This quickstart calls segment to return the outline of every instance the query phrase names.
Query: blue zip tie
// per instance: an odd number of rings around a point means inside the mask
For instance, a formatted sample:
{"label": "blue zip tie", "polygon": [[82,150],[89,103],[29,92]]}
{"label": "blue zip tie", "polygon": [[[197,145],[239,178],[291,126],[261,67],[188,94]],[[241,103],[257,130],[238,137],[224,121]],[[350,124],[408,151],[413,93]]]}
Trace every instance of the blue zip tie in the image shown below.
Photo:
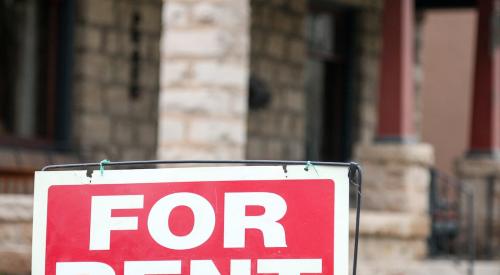
{"label": "blue zip tie", "polygon": [[100,160],[99,167],[101,176],[103,176],[104,172],[104,166],[105,164],[109,164],[110,162],[109,160],[105,159],[101,161]]}

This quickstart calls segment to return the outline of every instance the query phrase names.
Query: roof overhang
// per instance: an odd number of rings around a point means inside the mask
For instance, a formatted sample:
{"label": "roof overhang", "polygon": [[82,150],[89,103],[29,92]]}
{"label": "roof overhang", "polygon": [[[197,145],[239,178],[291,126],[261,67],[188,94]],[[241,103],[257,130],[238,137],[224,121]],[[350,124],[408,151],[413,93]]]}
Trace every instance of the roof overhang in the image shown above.
{"label": "roof overhang", "polygon": [[415,2],[417,10],[418,9],[444,9],[465,8],[473,8],[477,6],[476,0],[416,0]]}

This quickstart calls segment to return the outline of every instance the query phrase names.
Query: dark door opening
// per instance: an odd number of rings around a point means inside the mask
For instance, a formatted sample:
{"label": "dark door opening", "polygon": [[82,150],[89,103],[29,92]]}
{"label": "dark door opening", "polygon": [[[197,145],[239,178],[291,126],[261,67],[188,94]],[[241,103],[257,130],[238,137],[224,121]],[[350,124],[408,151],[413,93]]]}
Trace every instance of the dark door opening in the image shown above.
{"label": "dark door opening", "polygon": [[307,131],[306,150],[308,159],[327,161],[348,161],[351,157],[353,141],[353,94],[351,85],[352,67],[353,22],[354,14],[352,10],[335,7],[331,8],[319,7],[313,5],[307,19],[307,28],[308,50],[309,55],[306,72],[307,112]]}

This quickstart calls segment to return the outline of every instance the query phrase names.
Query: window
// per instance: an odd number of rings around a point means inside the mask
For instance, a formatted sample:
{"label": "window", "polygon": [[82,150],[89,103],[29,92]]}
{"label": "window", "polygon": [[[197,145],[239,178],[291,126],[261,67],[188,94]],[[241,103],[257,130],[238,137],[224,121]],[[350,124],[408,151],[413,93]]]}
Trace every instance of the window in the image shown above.
{"label": "window", "polygon": [[55,113],[67,110],[59,106],[69,103],[66,102],[69,84],[65,86],[63,68],[67,70],[68,56],[64,56],[71,41],[71,36],[67,36],[67,26],[63,20],[67,20],[69,16],[63,16],[63,12],[67,13],[71,5],[70,1],[10,0],[0,0],[0,145],[53,146],[58,141],[62,140],[67,133],[62,133],[65,127],[59,128],[61,121],[56,118],[63,113]]}

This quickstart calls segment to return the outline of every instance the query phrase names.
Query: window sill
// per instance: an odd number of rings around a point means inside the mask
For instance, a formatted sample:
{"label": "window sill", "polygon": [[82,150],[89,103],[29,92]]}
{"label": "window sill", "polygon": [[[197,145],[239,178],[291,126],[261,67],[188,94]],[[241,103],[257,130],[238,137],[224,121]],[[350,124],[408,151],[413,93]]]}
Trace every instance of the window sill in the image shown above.
{"label": "window sill", "polygon": [[3,148],[0,147],[0,170],[6,170],[23,172],[32,172],[38,170],[50,164],[61,163],[72,163],[79,162],[79,159],[73,154],[56,152],[52,150],[42,149],[20,148],[5,147]]}

